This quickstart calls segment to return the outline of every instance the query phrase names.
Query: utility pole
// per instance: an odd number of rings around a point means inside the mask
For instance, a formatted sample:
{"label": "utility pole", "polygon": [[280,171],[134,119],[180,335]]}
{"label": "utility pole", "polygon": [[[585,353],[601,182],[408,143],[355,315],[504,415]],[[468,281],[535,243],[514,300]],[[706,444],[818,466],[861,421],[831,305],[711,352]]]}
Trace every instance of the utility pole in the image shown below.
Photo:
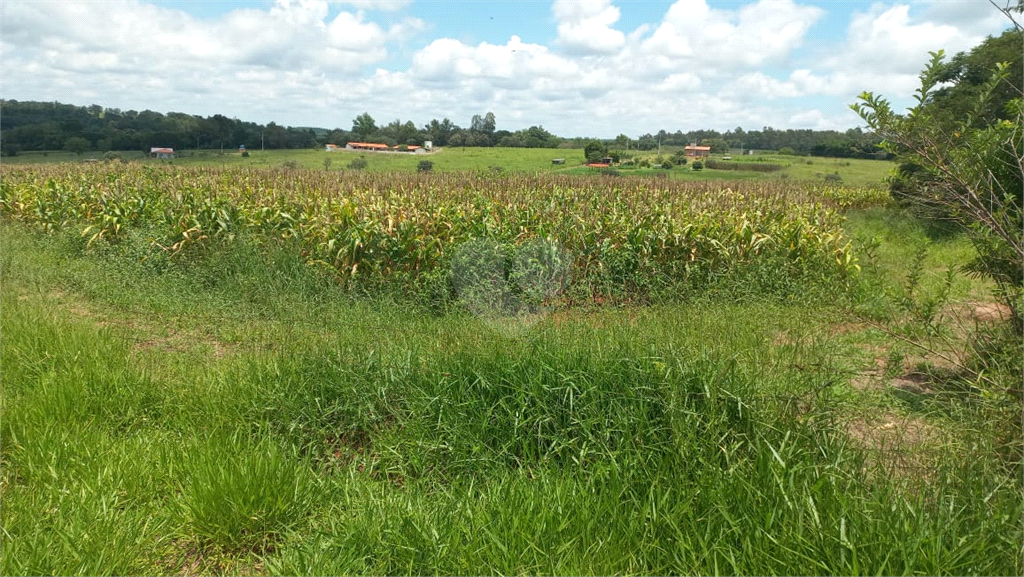
{"label": "utility pole", "polygon": [[264,133],[265,132],[261,131],[261,151],[263,151],[265,150],[264,143]]}

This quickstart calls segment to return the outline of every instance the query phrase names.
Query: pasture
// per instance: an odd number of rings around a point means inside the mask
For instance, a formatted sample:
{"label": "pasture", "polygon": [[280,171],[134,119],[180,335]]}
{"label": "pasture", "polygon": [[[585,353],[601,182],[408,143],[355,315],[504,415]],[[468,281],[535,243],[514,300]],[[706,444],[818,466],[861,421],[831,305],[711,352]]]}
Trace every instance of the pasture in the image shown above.
{"label": "pasture", "polygon": [[[422,155],[339,150],[331,153],[321,149],[303,150],[250,150],[247,158],[236,150],[183,150],[172,160],[149,159],[139,152],[119,152],[111,153],[127,161],[149,164],[169,164],[185,166],[275,168],[292,167],[344,172],[352,170],[350,166],[355,159],[364,159],[370,172],[415,172],[421,160],[430,160],[436,172],[480,171],[495,174],[514,172],[569,174],[594,174],[600,171],[582,166],[585,158],[581,149],[479,148],[446,147],[433,153]],[[779,164],[784,169],[770,174],[739,170],[690,170],[690,164],[671,169],[618,167],[621,175],[688,180],[795,180],[824,182],[826,175],[838,173],[841,183],[854,186],[878,185],[894,166],[890,161],[787,156],[767,153],[750,156],[731,156],[734,162],[757,162]],[[24,152],[14,157],[5,158],[3,162],[10,165],[72,163],[104,160],[104,153],[95,152],[79,154],[55,152]],[[627,151],[639,161],[645,159],[656,166],[676,152],[674,147],[665,147],[660,154],[656,151]],[[552,159],[565,159],[565,165],[552,165]]]}
{"label": "pasture", "polygon": [[987,284],[960,272],[975,250],[958,230],[927,225],[892,204],[879,182],[889,163],[849,160],[842,183],[826,182],[812,171],[833,172],[832,160],[770,157],[792,175],[667,171],[672,177],[603,177],[550,166],[553,151],[520,151],[494,171],[507,150],[471,149],[433,154],[434,174],[416,174],[419,156],[370,159],[367,170],[340,170],[347,153],[304,151],[122,163],[4,164],[0,183],[3,394],[0,398],[0,493],[3,501],[1,574],[684,574],[1021,574],[1020,342],[999,322]]}

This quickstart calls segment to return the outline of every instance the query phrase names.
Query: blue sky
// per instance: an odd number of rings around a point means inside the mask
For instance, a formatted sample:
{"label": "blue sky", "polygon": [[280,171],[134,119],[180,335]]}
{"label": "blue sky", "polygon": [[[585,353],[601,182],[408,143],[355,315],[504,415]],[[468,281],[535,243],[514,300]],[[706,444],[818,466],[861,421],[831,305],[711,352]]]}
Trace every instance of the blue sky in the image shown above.
{"label": "blue sky", "polygon": [[562,136],[635,136],[660,130],[792,128],[845,129],[860,124],[848,107],[864,89],[883,94],[899,105],[908,105],[929,50],[963,51],[1008,27],[1010,21],[983,0],[825,1],[777,0],[565,0],[516,2],[415,0],[282,0],[253,2],[124,0],[4,1],[1,5],[0,96],[7,99],[59,101],[134,110],[177,111],[206,116],[218,113],[259,123],[349,128],[355,115],[368,111],[379,123],[399,119],[420,125],[444,116],[465,127],[473,115],[494,111],[499,129],[514,130],[538,124]]}

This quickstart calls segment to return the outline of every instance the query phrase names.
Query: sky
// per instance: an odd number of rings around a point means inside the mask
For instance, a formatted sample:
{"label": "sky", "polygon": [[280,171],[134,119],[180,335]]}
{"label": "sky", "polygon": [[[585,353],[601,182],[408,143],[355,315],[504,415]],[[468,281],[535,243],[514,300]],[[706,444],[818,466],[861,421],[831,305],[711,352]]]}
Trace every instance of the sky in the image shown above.
{"label": "sky", "polygon": [[272,1],[6,0],[0,4],[0,98],[47,101],[112,108],[226,116],[259,123],[350,129],[355,116],[367,111],[380,125],[398,119],[422,126],[436,117],[468,128],[472,116],[494,112],[498,129],[513,131],[538,124],[556,135],[611,138],[621,133],[633,137],[664,130],[800,128],[845,130],[862,124],[849,107],[864,90],[881,94],[900,107],[908,107],[929,51],[963,52],[1010,26],[1009,20],[984,0],[826,1],[802,0],[556,0],[552,1],[422,0],[276,0]]}

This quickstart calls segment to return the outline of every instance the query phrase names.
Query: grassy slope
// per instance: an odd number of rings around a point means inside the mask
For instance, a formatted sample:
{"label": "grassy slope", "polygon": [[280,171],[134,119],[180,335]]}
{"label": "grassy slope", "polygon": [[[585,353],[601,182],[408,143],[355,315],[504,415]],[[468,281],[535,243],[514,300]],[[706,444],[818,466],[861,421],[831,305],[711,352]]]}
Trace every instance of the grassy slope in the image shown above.
{"label": "grassy slope", "polygon": [[[2,459],[3,545],[0,573],[659,573],[1020,573],[1021,490],[995,458],[974,414],[910,406],[884,385],[866,392],[850,385],[885,337],[828,303],[695,303],[637,309],[560,312],[529,329],[505,330],[462,315],[435,317],[392,303],[353,302],[275,258],[244,252],[229,254],[208,270],[153,275],[142,266],[79,255],[78,241],[36,237],[15,224],[0,228],[3,336]],[[879,287],[900,287],[899,263],[919,244],[932,260],[922,286],[935,291],[938,262],[960,262],[971,254],[959,237],[938,237],[886,211],[868,211],[851,218],[852,236],[879,237]],[[882,426],[872,415],[910,419],[929,435],[871,452]],[[984,289],[957,279],[956,297],[973,298]],[[895,447],[904,465],[884,457]]]}

